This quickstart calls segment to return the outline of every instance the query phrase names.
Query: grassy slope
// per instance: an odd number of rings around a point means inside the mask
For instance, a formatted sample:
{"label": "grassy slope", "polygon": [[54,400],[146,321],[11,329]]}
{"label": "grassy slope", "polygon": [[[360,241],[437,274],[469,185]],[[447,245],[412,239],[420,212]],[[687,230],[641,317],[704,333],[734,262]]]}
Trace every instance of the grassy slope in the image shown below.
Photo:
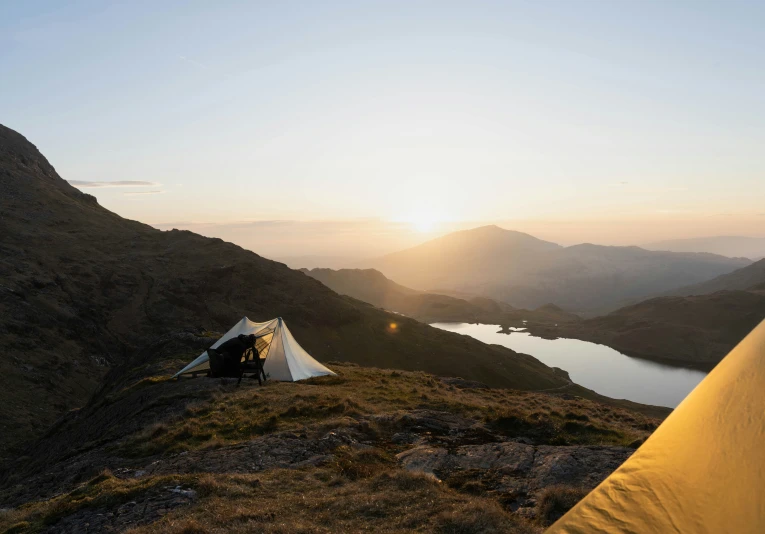
{"label": "grassy slope", "polygon": [[[623,445],[641,442],[660,421],[574,396],[491,389],[462,389],[425,373],[383,370],[333,362],[338,377],[323,377],[299,383],[270,383],[261,388],[248,380],[239,389],[230,383],[207,379],[168,381],[169,373],[195,352],[200,340],[184,335],[168,338],[145,351],[142,358],[112,373],[108,385],[88,406],[64,419],[30,454],[29,459],[0,475],[0,505],[12,507],[0,515],[0,528],[13,532],[35,532],[54,527],[69,531],[121,517],[139,532],[334,532],[338,531],[427,532],[537,532],[547,522],[541,505],[550,506],[549,499],[540,501],[537,518],[532,521],[513,512],[506,499],[516,499],[495,485],[491,473],[457,474],[441,482],[402,470],[394,456],[412,446],[393,439],[397,432],[415,432],[428,442],[456,445],[487,441],[524,439],[539,445]],[[319,442],[334,434],[360,436],[360,444],[336,446],[324,461],[286,469],[275,467],[257,471],[249,466],[257,457],[243,459],[239,448],[268,437],[285,435]],[[476,423],[462,434],[408,426],[407,415],[419,412],[447,413]],[[197,493],[189,502],[152,504],[175,487]],[[129,515],[133,502],[144,506],[141,516]]]}
{"label": "grassy slope", "polygon": [[[360,367],[333,362],[339,377],[321,377],[298,383],[272,383],[266,388],[255,390],[251,387],[216,392],[208,399],[189,405],[181,418],[147,427],[122,444],[122,453],[132,456],[142,456],[235,444],[261,435],[278,431],[300,431],[308,425],[321,424],[329,428],[354,418],[403,410],[425,409],[442,411],[490,423],[512,414],[520,419],[519,435],[535,435],[542,444],[594,444],[627,445],[646,436],[646,426],[653,418],[606,406],[583,398],[499,389],[459,389],[428,374]],[[589,428],[565,424],[574,418],[572,412],[588,421]]]}

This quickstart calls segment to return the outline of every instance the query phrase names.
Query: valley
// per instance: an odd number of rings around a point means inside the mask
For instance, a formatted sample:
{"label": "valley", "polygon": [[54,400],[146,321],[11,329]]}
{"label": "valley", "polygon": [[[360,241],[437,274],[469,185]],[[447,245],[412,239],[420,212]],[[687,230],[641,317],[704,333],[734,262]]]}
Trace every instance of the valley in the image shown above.
{"label": "valley", "polygon": [[548,339],[567,338],[605,345],[626,355],[668,365],[709,371],[748,333],[765,318],[765,259],[699,285],[679,288],[674,293],[688,295],[658,297],[616,310],[606,315],[583,319],[550,303],[534,310],[517,309],[504,302],[480,297],[461,298],[409,289],[394,282],[375,270],[342,270],[316,269],[306,272],[337,292],[365,300],[377,306],[410,316],[427,323],[480,323],[508,328],[523,328],[534,336]]}
{"label": "valley", "polygon": [[503,324],[521,325],[525,321],[540,324],[574,322],[581,320],[576,314],[566,312],[554,304],[547,304],[532,310],[514,308],[507,303],[488,298],[470,295],[454,296],[433,291],[421,291],[405,287],[387,278],[381,273],[373,269],[344,269],[336,270],[315,268],[311,270],[301,269],[307,275],[318,280],[337,293],[351,296],[381,308],[411,317],[425,323],[454,321],[459,322],[497,322]]}

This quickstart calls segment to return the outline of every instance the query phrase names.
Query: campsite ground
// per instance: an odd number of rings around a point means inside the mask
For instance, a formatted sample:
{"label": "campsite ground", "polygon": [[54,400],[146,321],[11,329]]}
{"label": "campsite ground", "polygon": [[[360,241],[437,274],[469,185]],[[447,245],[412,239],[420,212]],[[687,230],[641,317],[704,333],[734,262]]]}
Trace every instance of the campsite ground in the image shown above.
{"label": "campsite ground", "polygon": [[231,381],[207,379],[167,380],[170,374],[194,355],[205,340],[183,333],[130,369],[121,369],[89,405],[66,416],[22,461],[7,466],[0,478],[0,532],[75,532],[116,531],[185,533],[254,531],[267,532],[400,531],[445,532],[537,532],[622,463],[661,421],[654,418],[566,393],[539,393],[487,388],[480,383],[422,373],[365,368],[345,363],[330,364],[339,375],[294,383],[270,382],[261,388],[252,380],[237,387]]}

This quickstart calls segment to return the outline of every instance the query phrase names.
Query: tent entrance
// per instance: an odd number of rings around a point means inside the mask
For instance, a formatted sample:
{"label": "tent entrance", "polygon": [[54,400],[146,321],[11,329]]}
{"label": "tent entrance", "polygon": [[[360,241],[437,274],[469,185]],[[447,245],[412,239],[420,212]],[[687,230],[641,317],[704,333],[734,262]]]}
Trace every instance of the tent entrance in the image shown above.
{"label": "tent entrance", "polygon": [[275,329],[271,328],[267,333],[261,334],[259,333],[255,343],[255,347],[256,348],[261,360],[265,360],[267,357],[273,340],[274,334]]}

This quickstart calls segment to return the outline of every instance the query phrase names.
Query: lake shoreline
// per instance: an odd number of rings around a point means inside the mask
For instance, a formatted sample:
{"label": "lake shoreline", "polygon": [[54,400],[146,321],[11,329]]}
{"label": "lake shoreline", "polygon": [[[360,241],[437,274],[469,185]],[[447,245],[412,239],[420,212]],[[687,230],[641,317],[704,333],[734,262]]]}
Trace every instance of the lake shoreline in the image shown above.
{"label": "lake shoreline", "polygon": [[[525,331],[536,337],[549,340],[560,339],[575,339],[609,347],[628,357],[649,361],[676,368],[694,370],[709,373],[720,362],[694,362],[657,356],[640,352],[633,349],[622,347],[617,344],[610,342],[607,335],[586,335],[571,329],[571,325],[567,324],[563,327],[552,327],[548,325],[527,325]],[[501,325],[503,335],[508,335],[514,332],[515,325]],[[556,330],[563,330],[559,335]]]}
{"label": "lake shoreline", "polygon": [[[612,337],[609,333],[594,331],[589,332],[576,329],[574,325],[566,324],[562,327],[553,327],[549,325],[529,325],[526,329],[531,335],[545,339],[576,339],[609,347],[628,357],[649,361],[676,368],[694,370],[709,373],[720,362],[695,362],[681,359],[662,357],[638,351],[613,342]],[[507,335],[511,334],[513,326],[507,327],[502,325],[503,333]]]}
{"label": "lake shoreline", "polygon": [[625,354],[607,345],[581,339],[550,335],[550,329],[546,330],[546,337],[536,335],[537,330],[534,326],[526,324],[509,327],[496,324],[468,323],[432,323],[434,327],[472,337],[484,343],[503,346],[519,353],[530,355],[546,365],[564,370],[575,384],[605,397],[620,399],[641,404],[665,407],[671,409],[677,406],[706,375],[706,370],[681,366]]}

